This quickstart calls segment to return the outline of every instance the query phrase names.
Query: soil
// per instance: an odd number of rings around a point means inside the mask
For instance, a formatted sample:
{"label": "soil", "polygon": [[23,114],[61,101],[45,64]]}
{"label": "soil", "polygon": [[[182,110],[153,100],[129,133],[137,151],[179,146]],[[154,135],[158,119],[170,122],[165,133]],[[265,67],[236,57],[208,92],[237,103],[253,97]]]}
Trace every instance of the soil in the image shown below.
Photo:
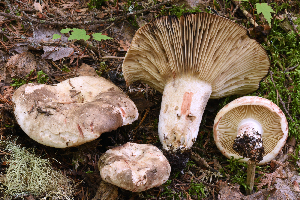
{"label": "soil", "polygon": [[[0,53],[0,141],[17,139],[16,143],[22,147],[35,149],[35,154],[39,157],[50,160],[53,168],[60,171],[74,181],[74,199],[203,199],[300,199],[299,188],[300,177],[297,171],[297,163],[291,162],[288,153],[294,153],[295,144],[292,137],[273,163],[259,170],[257,177],[261,182],[256,184],[255,193],[247,196],[244,187],[238,184],[231,178],[232,172],[228,167],[230,162],[220,153],[213,140],[212,133],[214,119],[224,99],[216,100],[209,100],[203,116],[197,141],[191,149],[183,153],[172,153],[164,152],[172,167],[170,181],[163,185],[140,193],[134,193],[109,185],[101,180],[97,164],[101,155],[108,149],[130,142],[152,144],[163,149],[158,137],[157,128],[162,94],[151,88],[146,84],[137,82],[128,87],[122,75],[122,62],[137,29],[163,13],[168,14],[175,4],[185,10],[197,5],[200,9],[208,9],[225,17],[232,16],[237,23],[244,24],[250,21],[251,15],[247,16],[232,2],[226,1],[228,5],[225,10],[223,0],[217,1],[222,6],[218,6],[212,1],[201,1],[196,5],[194,1],[137,1],[132,11],[130,6],[134,2],[123,0],[66,1],[62,0],[52,1],[45,1],[41,4],[30,0],[13,0],[0,2],[0,24],[1,28]],[[22,83],[37,82],[41,80],[38,75],[38,71],[43,71],[47,84],[55,84],[72,77],[83,75],[93,75],[97,74],[111,81],[124,91],[135,103],[139,111],[139,119],[134,123],[103,134],[96,140],[77,147],[58,149],[45,146],[36,142],[27,136],[18,125],[14,117],[11,98],[18,85],[11,86],[15,83]],[[62,28],[77,28],[85,30],[88,35],[99,32],[112,38],[108,40],[69,41],[68,34],[59,33]],[[256,27],[249,25],[248,29],[251,37],[255,37],[259,43],[265,41],[269,30],[268,24]],[[4,177],[10,163],[4,162],[5,151],[2,147],[0,151],[0,176]],[[44,197],[27,194],[22,197],[30,200]],[[195,191],[195,184],[206,186],[203,192]],[[55,41],[51,39],[54,34],[62,34],[62,39]],[[240,166],[239,170],[246,173],[246,168]],[[0,197],[4,198],[4,193],[0,193]],[[52,48],[57,48],[55,53]]]}

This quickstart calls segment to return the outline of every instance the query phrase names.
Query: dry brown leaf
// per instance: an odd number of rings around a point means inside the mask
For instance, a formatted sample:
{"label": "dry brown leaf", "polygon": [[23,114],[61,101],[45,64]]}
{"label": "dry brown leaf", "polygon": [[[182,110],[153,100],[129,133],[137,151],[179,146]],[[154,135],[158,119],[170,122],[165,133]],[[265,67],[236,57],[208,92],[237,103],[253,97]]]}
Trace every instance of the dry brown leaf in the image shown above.
{"label": "dry brown leaf", "polygon": [[[129,51],[128,50],[130,46],[130,42],[126,40],[120,40],[119,45],[120,43],[120,47],[125,51]],[[119,50],[121,50],[120,48]]]}
{"label": "dry brown leaf", "polygon": [[299,185],[297,181],[293,181],[294,190],[297,192],[300,192]]}
{"label": "dry brown leaf", "polygon": [[42,12],[43,6],[39,3],[35,2],[33,5],[35,9],[36,10],[40,12],[41,14]]}
{"label": "dry brown leaf", "polygon": [[64,9],[66,9],[75,8],[78,4],[78,2],[69,2],[65,4],[63,4],[60,6]]}

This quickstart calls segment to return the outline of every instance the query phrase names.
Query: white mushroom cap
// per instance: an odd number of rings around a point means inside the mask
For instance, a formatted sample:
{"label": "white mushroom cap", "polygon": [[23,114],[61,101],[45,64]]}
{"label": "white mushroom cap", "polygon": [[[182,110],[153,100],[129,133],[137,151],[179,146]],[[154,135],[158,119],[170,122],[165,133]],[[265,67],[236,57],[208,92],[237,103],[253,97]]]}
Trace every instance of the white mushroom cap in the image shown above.
{"label": "white mushroom cap", "polygon": [[133,39],[122,66],[125,79],[128,85],[137,80],[145,82],[155,89],[163,93],[158,132],[164,149],[175,151],[189,149],[196,140],[203,113],[209,98],[218,98],[235,94],[246,94],[255,91],[258,87],[261,80],[267,73],[270,65],[268,57],[265,51],[260,44],[247,36],[247,30],[232,21],[222,17],[206,13],[192,14],[184,15],[179,19],[174,16],[165,16],[157,18],[152,22],[140,28],[136,33]]}
{"label": "white mushroom cap", "polygon": [[114,130],[123,125],[129,124],[136,120],[138,116],[138,112],[135,105],[119,88],[109,81],[100,77],[82,76],[63,81],[55,86],[40,84],[27,84],[22,86],[15,91],[12,99],[15,104],[14,114],[20,126],[27,135],[36,141],[42,144],[53,147],[60,148],[75,146],[91,141],[97,138],[104,132],[108,132]]}
{"label": "white mushroom cap", "polygon": [[134,192],[139,192],[147,190],[153,187],[156,187],[161,185],[168,180],[171,170],[170,164],[166,158],[160,150],[156,147],[152,145],[148,144],[143,144],[129,143],[129,142],[121,146],[111,149],[107,151],[101,156],[98,164],[100,173],[103,180],[124,189]]}
{"label": "white mushroom cap", "polygon": [[263,158],[258,164],[259,165],[265,164],[275,158],[284,145],[288,135],[288,123],[285,116],[278,106],[272,102],[270,100],[255,96],[246,96],[237,99],[231,102],[221,109],[217,115],[214,122],[214,139],[219,150],[228,158],[232,156],[237,159],[242,158],[239,162],[247,162],[250,158],[244,158],[233,149],[233,145],[238,133],[242,126],[242,124],[253,123],[255,124],[256,130],[262,130],[261,135],[264,149]]}

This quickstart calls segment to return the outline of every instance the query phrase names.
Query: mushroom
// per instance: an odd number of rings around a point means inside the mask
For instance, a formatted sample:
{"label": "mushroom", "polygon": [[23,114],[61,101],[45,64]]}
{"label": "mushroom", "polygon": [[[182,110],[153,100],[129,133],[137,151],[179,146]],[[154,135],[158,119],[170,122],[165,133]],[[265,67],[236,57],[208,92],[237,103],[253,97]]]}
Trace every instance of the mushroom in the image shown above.
{"label": "mushroom", "polygon": [[156,187],[161,185],[168,180],[170,173],[171,169],[170,165],[168,161],[161,151],[156,147],[152,145],[148,144],[138,144],[129,142],[121,146],[116,147],[107,151],[101,156],[98,164],[101,177],[105,181],[112,184],[124,189],[134,192],[139,192],[147,190],[153,187]]}
{"label": "mushroom", "polygon": [[265,51],[260,44],[247,36],[247,30],[232,21],[222,17],[206,13],[184,15],[179,19],[173,16],[163,16],[140,28],[136,33],[132,41],[130,48],[125,57],[122,68],[125,80],[129,84],[139,80],[145,82],[158,91],[163,93],[158,128],[159,137],[164,149],[173,151],[190,149],[197,137],[203,113],[209,98],[219,98],[230,95],[237,94],[243,95],[254,91],[258,88],[260,80],[267,74],[270,65],[268,57]]}
{"label": "mushroom", "polygon": [[214,122],[214,139],[217,146],[222,153],[224,155],[229,158],[233,157],[241,162],[248,162],[247,177],[247,183],[250,187],[248,193],[252,192],[254,184],[255,169],[256,165],[263,165],[275,158],[284,145],[288,136],[288,124],[285,116],[278,106],[269,100],[267,99],[255,96],[246,96],[237,99],[228,104],[219,111]]}
{"label": "mushroom", "polygon": [[119,88],[109,81],[100,77],[83,76],[79,77],[73,78],[64,81],[53,86],[42,84],[27,84],[22,86],[15,91],[12,100],[15,104],[14,112],[17,121],[20,126],[27,135],[36,141],[42,144],[53,147],[60,148],[75,146],[91,141],[97,138],[104,132],[108,132],[116,129],[121,126],[130,124],[138,118],[138,112],[136,106]]}

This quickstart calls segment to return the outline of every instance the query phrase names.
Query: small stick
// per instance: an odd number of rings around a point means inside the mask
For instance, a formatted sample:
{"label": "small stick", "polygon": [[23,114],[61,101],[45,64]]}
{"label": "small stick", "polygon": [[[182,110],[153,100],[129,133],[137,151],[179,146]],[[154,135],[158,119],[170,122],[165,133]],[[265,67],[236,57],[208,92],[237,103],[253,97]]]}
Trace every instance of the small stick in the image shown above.
{"label": "small stick", "polygon": [[247,163],[248,164],[247,173],[247,179],[246,183],[249,187],[246,191],[247,195],[248,195],[252,194],[254,185],[255,171],[256,166],[256,162],[254,161],[249,160]]}
{"label": "small stick", "polygon": [[100,58],[104,59],[125,59],[125,57],[109,56],[105,56]]}

